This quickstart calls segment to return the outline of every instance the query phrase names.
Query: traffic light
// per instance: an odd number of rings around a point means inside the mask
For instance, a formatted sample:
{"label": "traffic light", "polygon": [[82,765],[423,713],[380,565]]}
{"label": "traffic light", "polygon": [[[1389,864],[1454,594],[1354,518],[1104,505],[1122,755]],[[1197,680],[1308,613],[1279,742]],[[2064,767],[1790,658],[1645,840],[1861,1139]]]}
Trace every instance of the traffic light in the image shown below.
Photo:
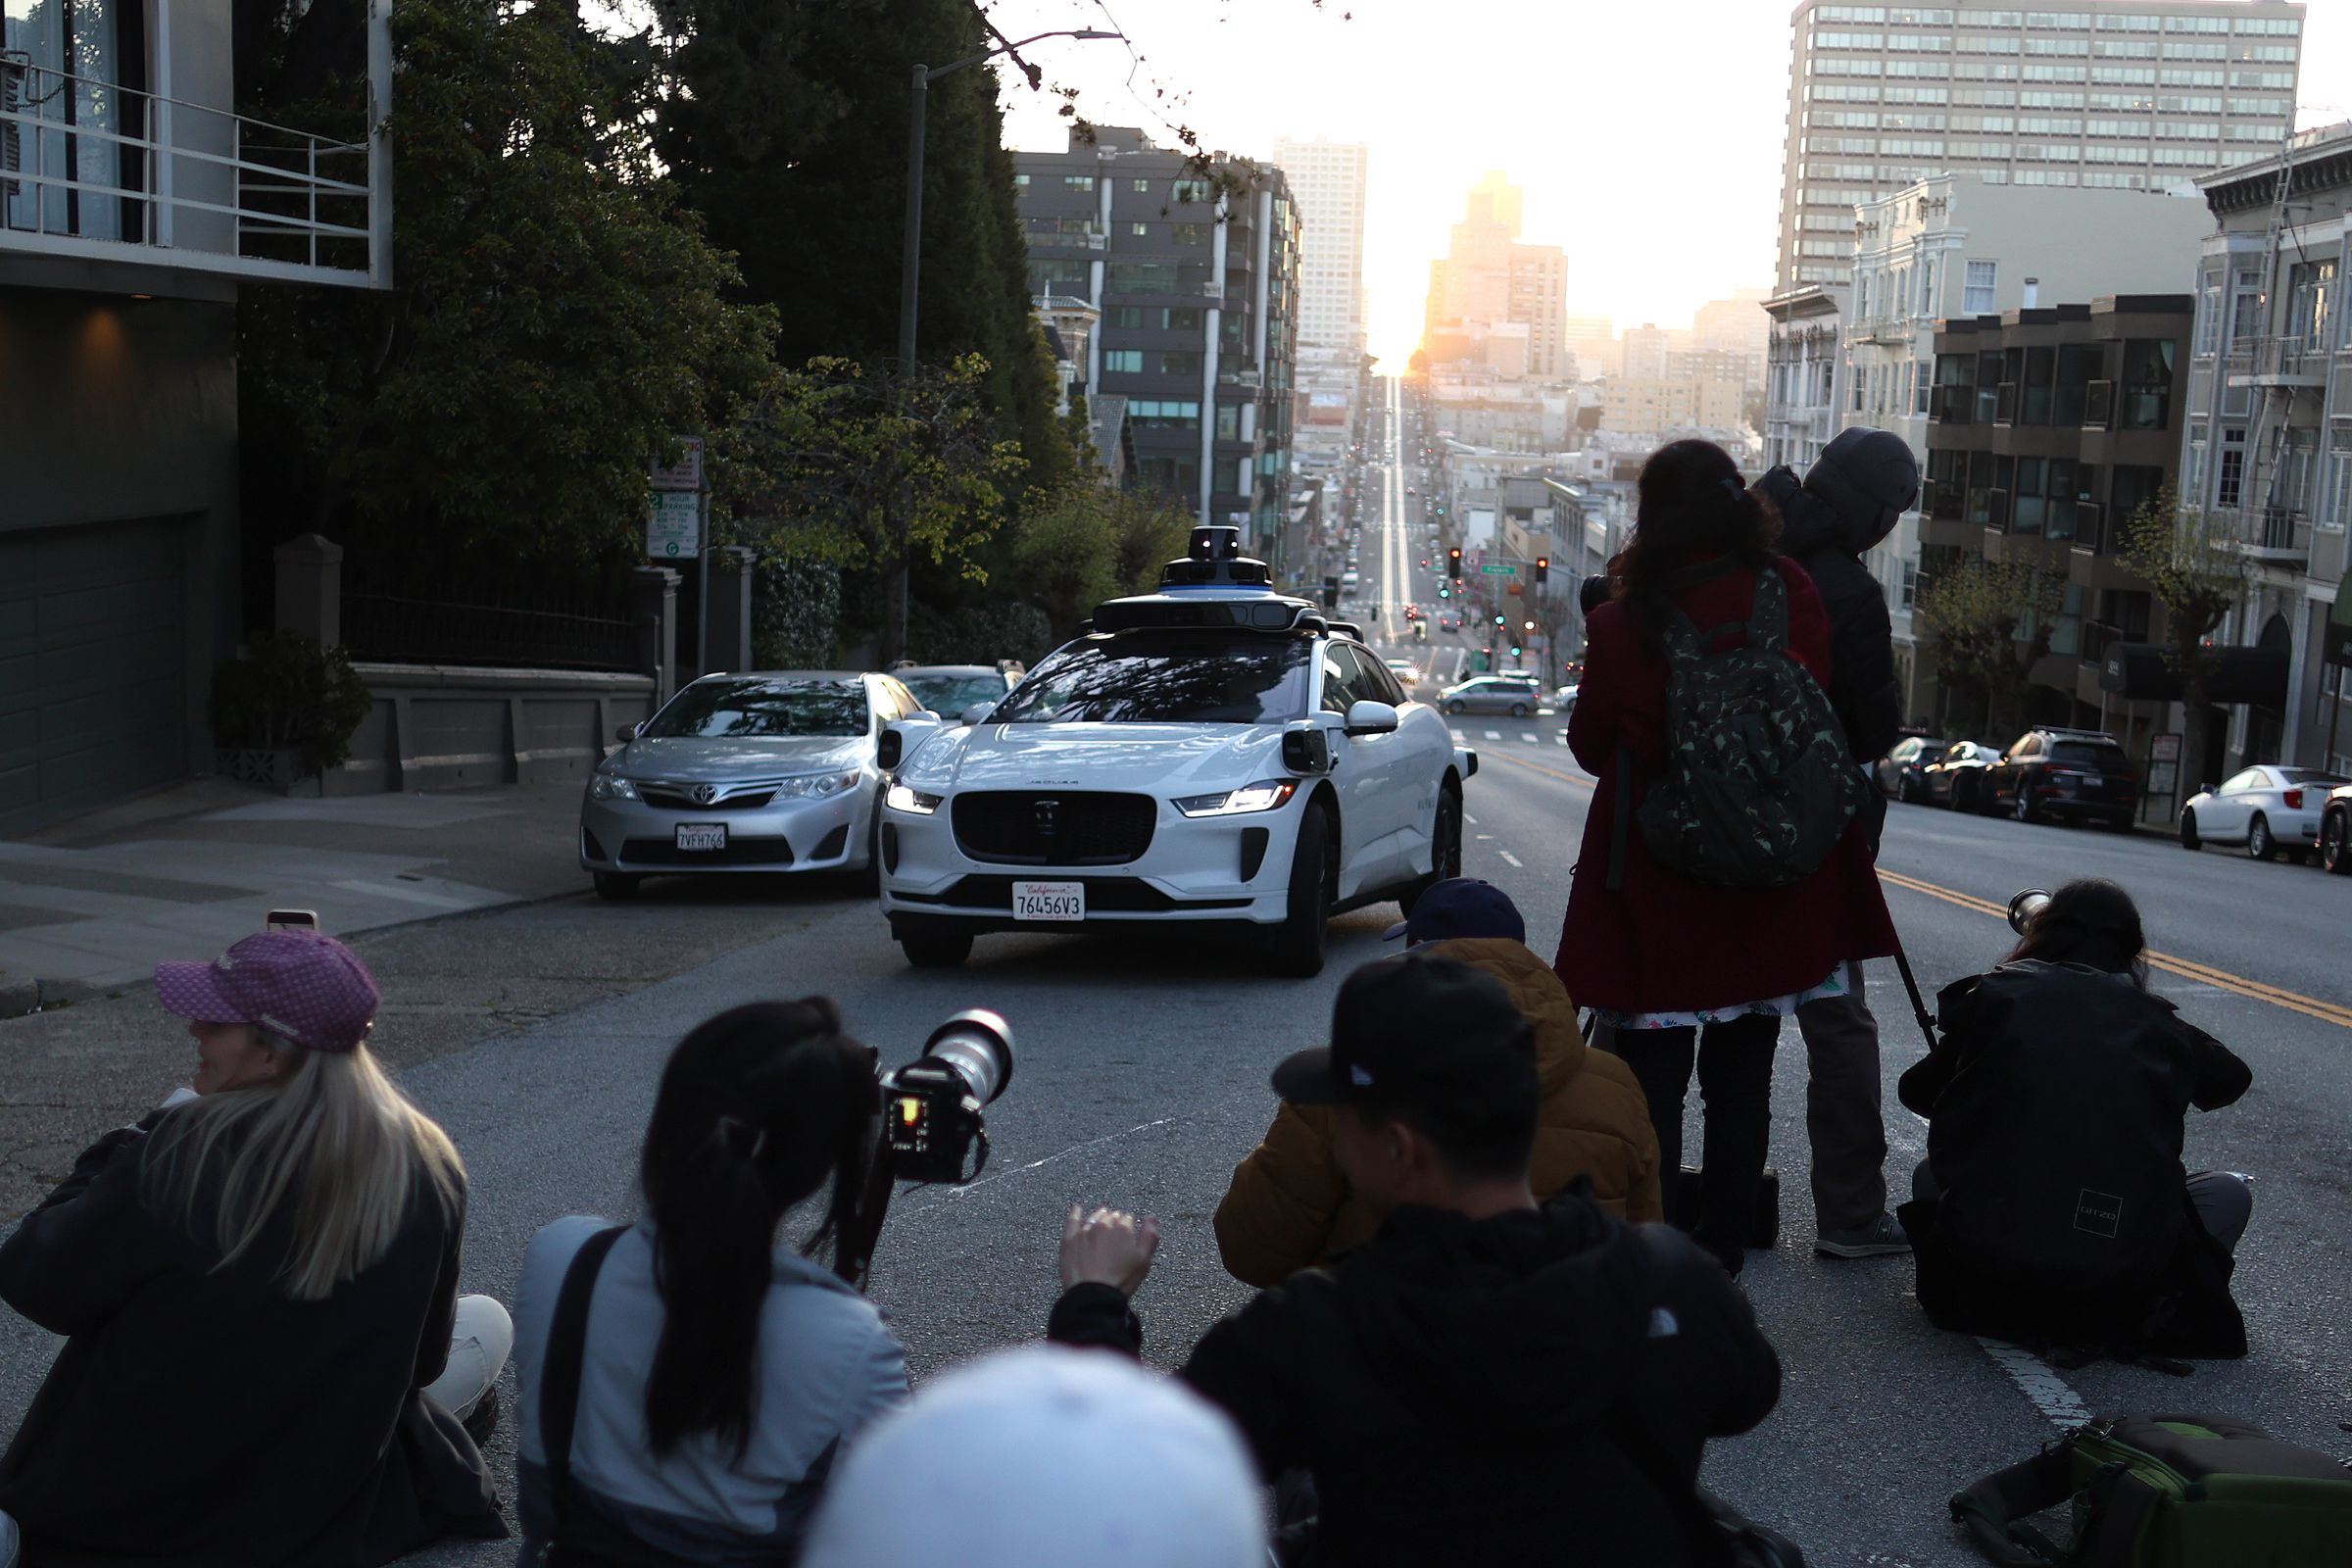
{"label": "traffic light", "polygon": [[1506,622],[1506,617],[1502,614],[1498,612],[1494,615],[1494,623],[1498,627],[1503,626]]}
{"label": "traffic light", "polygon": [[1518,645],[1512,645],[1509,649],[1509,653],[1512,658],[1516,660],[1522,657],[1522,648]]}
{"label": "traffic light", "polygon": [[1449,599],[1451,592],[1449,588],[1442,584],[1438,590],[1438,597],[1442,600]]}
{"label": "traffic light", "polygon": [[1461,574],[1463,552],[1461,548],[1455,547],[1448,550],[1448,559],[1450,570],[1450,574],[1458,580]]}
{"label": "traffic light", "polygon": [[1523,629],[1525,632],[1532,633],[1536,631],[1536,622],[1531,619],[1523,621]]}
{"label": "traffic light", "polygon": [[1539,586],[1546,583],[1549,564],[1547,557],[1539,557],[1535,564],[1535,580]]}

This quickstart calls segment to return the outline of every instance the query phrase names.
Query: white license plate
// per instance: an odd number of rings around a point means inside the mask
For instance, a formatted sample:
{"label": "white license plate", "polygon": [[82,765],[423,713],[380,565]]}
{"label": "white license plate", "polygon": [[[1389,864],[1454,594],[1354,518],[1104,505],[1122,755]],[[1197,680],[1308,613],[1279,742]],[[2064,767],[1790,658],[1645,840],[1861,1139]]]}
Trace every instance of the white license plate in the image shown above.
{"label": "white license plate", "polygon": [[2079,783],[2080,787],[2085,789],[2094,789],[2103,787],[2105,783],[2103,775],[2095,774],[2085,774],[2081,776]]}
{"label": "white license plate", "polygon": [[726,848],[728,830],[726,824],[680,824],[675,827],[675,848],[682,852],[703,852],[721,851]]}
{"label": "white license plate", "polygon": [[1082,921],[1085,917],[1085,884],[1078,882],[1046,882],[1014,881],[1011,888],[1012,915],[1017,920],[1046,921]]}

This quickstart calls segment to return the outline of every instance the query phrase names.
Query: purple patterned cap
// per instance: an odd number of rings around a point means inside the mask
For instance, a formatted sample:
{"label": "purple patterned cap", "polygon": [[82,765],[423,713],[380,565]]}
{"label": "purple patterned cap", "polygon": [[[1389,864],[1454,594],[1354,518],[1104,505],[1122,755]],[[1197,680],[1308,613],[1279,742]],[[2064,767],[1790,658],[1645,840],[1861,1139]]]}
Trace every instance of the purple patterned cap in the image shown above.
{"label": "purple patterned cap", "polygon": [[362,961],[340,941],[310,931],[270,930],[243,938],[213,963],[177,962],[158,964],[154,977],[162,1004],[178,1016],[211,1022],[252,1024],[312,1051],[350,1053],[367,1039],[380,1001],[380,990]]}

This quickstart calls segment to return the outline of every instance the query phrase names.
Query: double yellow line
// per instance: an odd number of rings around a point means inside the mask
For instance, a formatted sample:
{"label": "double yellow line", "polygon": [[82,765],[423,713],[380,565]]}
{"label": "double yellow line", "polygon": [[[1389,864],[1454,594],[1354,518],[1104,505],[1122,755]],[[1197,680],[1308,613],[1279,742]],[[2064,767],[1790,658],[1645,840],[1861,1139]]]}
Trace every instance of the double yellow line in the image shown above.
{"label": "double yellow line", "polygon": [[[2352,1029],[2352,1007],[2310,998],[2191,960],[2150,950],[2145,956],[2150,966],[2188,980],[2279,1007],[2339,1027]],[[1878,873],[1883,882],[2006,921],[2006,906],[1881,867]],[[1495,758],[1540,774],[1590,790],[1593,780],[1539,764],[1504,751],[1481,752],[1482,759]]]}
{"label": "double yellow line", "polygon": [[[2287,991],[2190,960],[2150,950],[2145,956],[2150,966],[2198,983],[2206,984],[2256,1001],[2273,1004],[2336,1026],[2352,1029],[2352,1008]],[[2006,920],[2006,906],[1882,868],[1878,873],[1883,882],[1943,901],[1965,908]]]}

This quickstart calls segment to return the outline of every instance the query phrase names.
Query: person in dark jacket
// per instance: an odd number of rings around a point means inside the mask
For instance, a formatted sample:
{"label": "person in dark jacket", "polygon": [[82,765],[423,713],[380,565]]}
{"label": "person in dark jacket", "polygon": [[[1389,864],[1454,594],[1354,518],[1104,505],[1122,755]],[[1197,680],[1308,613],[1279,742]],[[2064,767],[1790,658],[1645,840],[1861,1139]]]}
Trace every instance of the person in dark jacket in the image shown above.
{"label": "person in dark jacket", "polygon": [[1787,587],[1786,652],[1826,688],[1832,677],[1829,622],[1807,573],[1774,549],[1778,516],[1740,482],[1737,466],[1719,447],[1691,439],[1664,446],[1642,468],[1636,534],[1621,563],[1616,598],[1590,617],[1585,670],[1567,734],[1579,762],[1597,776],[1554,966],[1570,993],[1615,1028],[1614,1046],[1642,1081],[1668,1182],[1682,1165],[1686,1100],[1694,1065],[1705,1103],[1705,1156],[1697,1238],[1733,1273],[1739,1272],[1758,1203],[1769,1142],[1772,1066],[1782,1020],[1815,996],[1842,993],[1847,962],[1892,953],[1894,940],[1862,823],[1853,822],[1825,862],[1787,887],[1738,889],[1702,884],[1664,865],[1630,825],[1668,761],[1668,669],[1657,628],[1678,610],[1702,629],[1743,626],[1752,609],[1760,571],[1774,569]]}
{"label": "person in dark jacket", "polygon": [[0,1250],[0,1298],[41,1327],[69,1336],[0,1465],[0,1507],[23,1527],[25,1568],[374,1568],[449,1533],[495,1541],[506,1534],[479,1451],[440,1389],[466,1310],[457,1292],[466,1199],[464,1169],[447,1137],[391,1086],[365,1046],[379,997],[371,977],[347,947],[312,932],[272,930],[241,941],[217,962],[159,965],[156,987],[166,1007],[191,1019],[200,1056],[193,1097],[99,1141]]}
{"label": "person in dark jacket", "polygon": [[1897,1085],[1902,1103],[1929,1119],[1928,1154],[1901,1216],[1917,1248],[1917,1296],[1937,1325],[1964,1332],[2193,1356],[2242,1356],[2245,1329],[2229,1291],[2231,1252],[2251,1217],[2251,1192],[2243,1178],[2223,1171],[2186,1175],[2182,1160],[2186,1108],[2217,1109],[2236,1102],[2252,1083],[2248,1065],[2146,990],[2140,916],[2126,891],[2111,882],[2087,878],[2063,887],[2028,920],[2021,944],[1999,967],[1946,988],[1937,999],[1943,1038]]}
{"label": "person in dark jacket", "polygon": [[[1831,628],[1831,674],[1826,691],[1859,765],[1881,757],[1897,739],[1901,713],[1885,591],[1861,561],[1894,526],[1919,494],[1919,469],[1907,443],[1889,431],[1854,426],[1833,440],[1799,479],[1786,466],[1769,470],[1755,487],[1782,512],[1782,550],[1805,568],[1819,592]],[[1807,1121],[1818,1250],[1831,1256],[1857,1257],[1907,1251],[1908,1239],[1887,1209],[1878,1025],[1867,1004],[1860,964],[1848,962],[1843,993],[1807,1002],[1795,1013],[1808,1053]],[[1871,773],[1869,836],[1874,852],[1886,806]]]}
{"label": "person in dark jacket", "polygon": [[[1693,1518],[1695,1481],[1705,1441],[1749,1430],[1778,1400],[1780,1366],[1740,1292],[1685,1237],[1660,1225],[1627,1226],[1575,1191],[1539,1208],[1527,1181],[1540,1099],[1530,1025],[1494,979],[1420,949],[1356,970],[1336,999],[1329,1047],[1298,1053],[1276,1068],[1272,1086],[1288,1102],[1335,1106],[1335,1150],[1351,1185],[1389,1212],[1374,1240],[1335,1264],[1298,1273],[1207,1331],[1179,1375],[1237,1420],[1265,1477],[1305,1469],[1320,1500],[1319,1523],[1300,1560],[1361,1567],[1553,1561],[1664,1568],[1717,1560]],[[1063,1236],[1062,1282],[1048,1331],[1054,1341],[1139,1351],[1143,1330],[1129,1304],[1157,1246],[1156,1223],[1106,1210],[1071,1214]]]}

